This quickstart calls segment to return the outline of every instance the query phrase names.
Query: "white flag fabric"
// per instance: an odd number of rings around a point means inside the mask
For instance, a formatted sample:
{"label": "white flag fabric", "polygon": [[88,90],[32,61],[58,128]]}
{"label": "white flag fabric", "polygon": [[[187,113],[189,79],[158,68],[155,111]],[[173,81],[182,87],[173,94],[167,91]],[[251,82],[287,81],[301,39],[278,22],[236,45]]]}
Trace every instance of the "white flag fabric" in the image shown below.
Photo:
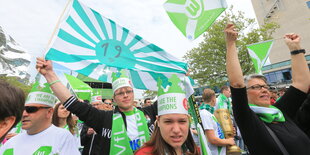
{"label": "white flag fabric", "polygon": [[132,81],[135,88],[140,89],[157,90],[157,78],[163,79],[163,86],[165,87],[169,84],[168,79],[172,74],[176,74],[182,80],[188,97],[194,92],[192,86],[192,80],[185,75],[187,71],[187,64],[174,57],[159,47],[153,44],[148,42],[141,37],[131,32],[127,29],[118,25],[113,21],[104,17],[97,12],[81,3],[77,0],[74,0],[66,19],[61,24],[57,34],[54,36],[53,43],[48,49],[45,58],[48,60],[52,60],[57,63],[86,76],[106,82],[112,82],[111,77],[112,73],[125,69],[128,75]]}

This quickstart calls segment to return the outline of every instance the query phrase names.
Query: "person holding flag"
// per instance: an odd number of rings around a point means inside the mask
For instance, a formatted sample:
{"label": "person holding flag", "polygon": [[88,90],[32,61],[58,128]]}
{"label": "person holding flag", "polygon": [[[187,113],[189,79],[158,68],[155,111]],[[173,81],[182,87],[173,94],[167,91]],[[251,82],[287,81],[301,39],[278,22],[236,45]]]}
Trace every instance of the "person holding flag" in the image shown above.
{"label": "person holding flag", "polygon": [[[45,60],[41,58],[37,58],[37,62],[36,67],[39,71],[51,85],[52,90],[64,106],[67,109],[78,116],[80,120],[91,127],[99,134],[103,136],[101,143],[102,148],[99,154],[127,154],[125,155],[131,154],[142,146],[145,142],[149,140],[150,134],[153,130],[154,126],[153,124],[156,118],[157,112],[157,104],[142,109],[138,109],[133,106],[134,96],[133,87],[128,77],[121,71],[120,73],[114,74],[113,78],[112,87],[114,93],[113,98],[117,105],[113,111],[101,111],[87,104],[85,104],[70,94],[69,90],[61,83],[53,70],[52,62],[49,60]],[[145,114],[152,120],[147,123]]]}
{"label": "person holding flag", "polygon": [[285,42],[291,52],[292,84],[283,97],[272,106],[270,104],[270,93],[266,78],[262,75],[250,75],[244,80],[237,53],[236,42],[238,34],[233,24],[228,24],[224,31],[226,36],[226,44],[227,48],[226,65],[227,73],[231,88],[233,109],[235,119],[240,130],[244,141],[248,148],[250,154],[255,155],[285,155],[289,154],[294,155],[303,155],[310,154],[310,140],[306,135],[294,122],[297,112],[306,98],[308,89],[310,85],[310,78],[309,69],[304,55],[306,51],[300,47],[300,36],[296,34],[286,34],[284,37]]}
{"label": "person holding flag", "polygon": [[191,117],[188,113],[188,105],[185,93],[179,85],[180,80],[174,73],[169,80],[172,83],[167,92],[164,92],[164,90],[161,86],[161,80],[158,81],[158,114],[157,121],[154,132],[152,135],[151,140],[144,144],[142,148],[135,153],[135,155],[143,155],[147,154],[152,155],[162,155],[166,154],[173,155],[180,155],[185,154],[196,155],[200,154],[190,132],[190,117]]}
{"label": "person holding flag", "polygon": [[30,92],[27,97],[24,110],[22,116],[22,129],[26,130],[26,132],[18,134],[6,142],[0,149],[0,155],[19,155],[23,154],[27,155],[32,154],[56,154],[63,155],[61,154],[79,155],[80,153],[77,148],[75,140],[72,134],[68,131],[64,129],[56,127],[52,123],[53,107],[56,102],[56,98],[51,91],[48,83],[45,83],[43,88],[39,87],[39,82],[36,82],[33,86]]}

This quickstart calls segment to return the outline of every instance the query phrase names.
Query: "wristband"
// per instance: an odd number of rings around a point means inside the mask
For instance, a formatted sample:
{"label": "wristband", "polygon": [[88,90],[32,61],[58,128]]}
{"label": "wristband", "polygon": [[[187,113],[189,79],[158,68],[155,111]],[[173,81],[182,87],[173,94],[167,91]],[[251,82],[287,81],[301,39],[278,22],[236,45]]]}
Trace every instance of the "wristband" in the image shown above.
{"label": "wristband", "polygon": [[291,51],[291,55],[296,55],[300,53],[304,53],[305,55],[306,51],[305,53],[305,49],[298,49],[300,50],[295,50]]}
{"label": "wristband", "polygon": [[56,80],[54,81],[49,83],[50,86],[58,82],[62,82],[60,80]]}

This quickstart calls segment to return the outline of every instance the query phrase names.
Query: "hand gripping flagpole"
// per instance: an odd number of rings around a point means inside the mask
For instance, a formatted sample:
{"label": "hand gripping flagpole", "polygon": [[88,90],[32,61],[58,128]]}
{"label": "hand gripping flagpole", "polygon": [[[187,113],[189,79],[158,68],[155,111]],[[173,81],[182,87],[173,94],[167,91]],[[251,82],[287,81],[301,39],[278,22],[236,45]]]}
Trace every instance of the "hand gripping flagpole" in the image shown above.
{"label": "hand gripping flagpole", "polygon": [[[56,26],[55,26],[51,36],[50,37],[48,41],[47,45],[44,50],[42,57],[44,58],[45,56],[45,54],[49,47],[51,42],[52,42],[53,39],[57,29],[58,29],[59,26],[61,21],[62,20],[64,15],[66,12],[68,7],[72,0],[68,0],[65,7],[62,12],[57,21]],[[37,71],[38,71],[35,77],[35,81],[40,81],[41,75],[39,72],[40,72],[40,68],[38,68]]]}

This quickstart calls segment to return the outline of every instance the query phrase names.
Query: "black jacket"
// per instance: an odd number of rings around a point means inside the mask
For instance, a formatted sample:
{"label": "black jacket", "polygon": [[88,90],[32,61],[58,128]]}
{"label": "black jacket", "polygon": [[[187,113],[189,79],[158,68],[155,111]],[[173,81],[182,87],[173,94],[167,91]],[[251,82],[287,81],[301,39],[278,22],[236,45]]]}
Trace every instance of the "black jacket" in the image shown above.
{"label": "black jacket", "polygon": [[84,124],[80,135],[81,143],[81,144],[83,147],[82,155],[99,154],[100,154],[100,150],[103,145],[101,140],[102,136],[96,133],[89,135],[88,136],[87,132],[89,128],[86,124]]}
{"label": "black jacket", "polygon": [[244,141],[248,148],[251,155],[282,155],[281,151],[276,143],[269,133],[267,129],[263,123],[265,123],[275,134],[282,143],[290,155],[310,155],[310,140],[300,128],[295,124],[294,119],[298,110],[306,98],[306,94],[299,90],[291,86],[285,94],[278,100],[274,106],[281,110],[286,120],[285,122],[271,123],[266,123],[260,120],[258,116],[251,110],[248,104],[247,97],[247,93],[246,88],[231,88],[233,109],[235,119],[241,132]]}
{"label": "black jacket", "polygon": [[306,99],[297,113],[296,120],[296,124],[306,133],[309,138],[310,138],[310,93],[308,93],[308,95],[307,99]]}
{"label": "black jacket", "polygon": [[[76,98],[72,96],[63,104],[66,109],[78,116],[80,120],[84,121],[84,123],[91,127],[95,130],[97,134],[101,136],[100,140],[101,141],[94,145],[99,145],[101,149],[97,152],[93,152],[92,155],[98,154],[103,155],[109,155],[110,150],[111,134],[112,124],[113,112],[115,113],[119,112],[122,116],[126,127],[127,127],[126,118],[125,114],[119,110],[120,109],[116,106],[114,111],[107,111],[99,110],[95,108],[88,104],[86,104],[77,100]],[[151,106],[140,109],[145,115],[148,120],[149,120],[148,125],[150,133],[152,133],[154,129],[154,125],[153,125],[156,119],[157,111],[157,104],[156,102]]]}

